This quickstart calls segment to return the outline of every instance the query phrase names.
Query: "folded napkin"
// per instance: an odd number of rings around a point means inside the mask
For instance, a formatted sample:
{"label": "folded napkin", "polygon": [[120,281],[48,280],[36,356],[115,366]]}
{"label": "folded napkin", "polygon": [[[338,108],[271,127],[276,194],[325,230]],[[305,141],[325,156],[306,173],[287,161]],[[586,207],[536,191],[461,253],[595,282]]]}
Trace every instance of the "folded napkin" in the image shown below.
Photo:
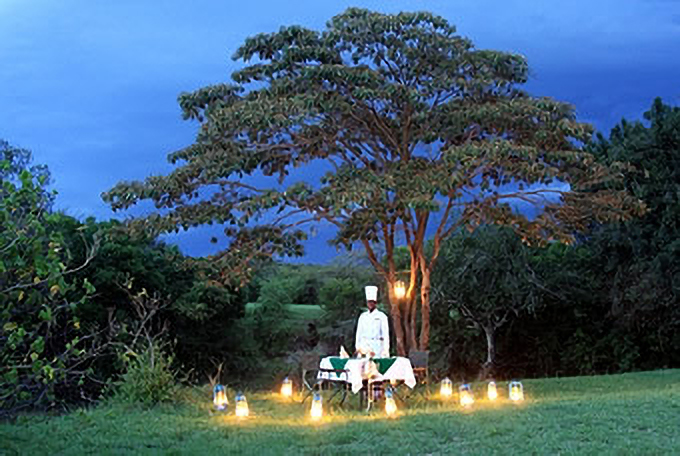
{"label": "folded napkin", "polygon": [[345,349],[344,346],[341,346],[340,351],[340,358],[349,358],[349,355]]}

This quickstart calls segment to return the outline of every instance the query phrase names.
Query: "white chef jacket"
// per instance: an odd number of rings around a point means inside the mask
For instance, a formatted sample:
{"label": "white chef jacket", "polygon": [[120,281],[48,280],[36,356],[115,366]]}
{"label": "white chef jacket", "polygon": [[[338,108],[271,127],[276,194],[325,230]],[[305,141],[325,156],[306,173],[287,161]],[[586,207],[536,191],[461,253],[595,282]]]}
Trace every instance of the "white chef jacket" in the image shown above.
{"label": "white chef jacket", "polygon": [[368,310],[361,314],[358,321],[355,345],[356,349],[362,353],[374,352],[375,357],[389,357],[389,329],[387,316],[375,308],[372,312]]}

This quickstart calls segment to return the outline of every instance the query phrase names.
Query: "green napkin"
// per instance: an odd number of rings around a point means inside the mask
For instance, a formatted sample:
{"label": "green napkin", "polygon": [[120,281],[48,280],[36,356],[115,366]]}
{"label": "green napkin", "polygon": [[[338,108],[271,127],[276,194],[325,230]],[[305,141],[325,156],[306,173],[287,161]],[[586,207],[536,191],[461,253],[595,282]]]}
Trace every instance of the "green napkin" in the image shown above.
{"label": "green napkin", "polygon": [[330,360],[331,366],[332,364],[333,369],[338,370],[344,370],[347,362],[348,358],[331,357]]}
{"label": "green napkin", "polygon": [[396,358],[373,358],[373,360],[376,364],[379,372],[382,375],[384,375],[394,363],[396,360]]}

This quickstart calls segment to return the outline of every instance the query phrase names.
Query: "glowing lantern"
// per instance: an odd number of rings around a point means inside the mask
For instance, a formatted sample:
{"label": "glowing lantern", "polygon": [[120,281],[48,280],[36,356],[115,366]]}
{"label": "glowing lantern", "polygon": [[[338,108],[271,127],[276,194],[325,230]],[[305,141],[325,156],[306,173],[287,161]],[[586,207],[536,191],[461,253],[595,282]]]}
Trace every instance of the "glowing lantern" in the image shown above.
{"label": "glowing lantern", "polygon": [[394,292],[395,296],[397,299],[401,299],[405,296],[406,292],[406,288],[404,282],[402,281],[397,281],[394,285]]}
{"label": "glowing lantern", "polygon": [[498,396],[496,383],[494,381],[490,381],[488,385],[487,391],[488,395],[488,399],[492,401],[496,399]]}
{"label": "glowing lantern", "polygon": [[523,385],[518,381],[512,381],[509,385],[509,396],[510,400],[515,401],[524,401]]}
{"label": "glowing lantern", "polygon": [[441,397],[446,398],[447,398],[451,397],[453,392],[453,388],[451,380],[447,377],[442,380],[440,389],[440,393]]}
{"label": "glowing lantern", "polygon": [[281,395],[285,397],[292,397],[293,389],[293,385],[291,380],[287,377],[285,377],[282,383],[281,390]]}
{"label": "glowing lantern", "polygon": [[213,394],[213,404],[217,410],[225,410],[229,404],[225,389],[223,385],[218,384],[214,387]]}
{"label": "glowing lantern", "polygon": [[385,405],[385,411],[388,416],[392,416],[396,415],[397,409],[397,408],[393,395],[391,388],[388,388],[385,392],[385,396],[386,400]]}
{"label": "glowing lantern", "polygon": [[471,388],[469,384],[464,384],[459,387],[460,401],[461,406],[471,406],[474,402],[474,396]]}
{"label": "glowing lantern", "polygon": [[323,415],[322,396],[318,393],[314,393],[310,414],[311,418],[316,421],[321,419]]}
{"label": "glowing lantern", "polygon": [[236,394],[235,403],[236,401],[235,415],[238,417],[247,417],[249,414],[249,409],[247,401],[245,397],[242,393]]}

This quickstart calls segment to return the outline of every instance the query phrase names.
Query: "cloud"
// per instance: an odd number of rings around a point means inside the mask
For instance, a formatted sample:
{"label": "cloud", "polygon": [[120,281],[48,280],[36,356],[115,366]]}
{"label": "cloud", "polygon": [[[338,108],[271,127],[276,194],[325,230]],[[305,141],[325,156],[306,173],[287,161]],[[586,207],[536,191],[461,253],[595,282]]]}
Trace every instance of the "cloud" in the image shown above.
{"label": "cloud", "polygon": [[[336,2],[253,0],[246,2],[216,2],[211,0],[148,2],[129,0],[98,2],[83,0],[0,0],[0,137],[32,150],[37,161],[51,167],[59,194],[57,206],[79,215],[113,216],[98,196],[120,180],[132,180],[169,171],[166,154],[193,142],[197,124],[182,121],[175,99],[179,93],[226,80],[240,64],[229,58],[248,35],[278,30],[281,25],[299,24],[320,30],[328,19],[353,4],[386,12],[429,10],[444,17],[457,26],[460,33],[472,39],[478,47],[518,52],[528,57],[533,73],[528,88],[535,95],[546,95],[575,104],[580,119],[593,123],[605,132],[623,117],[639,118],[655,96],[663,96],[667,102],[680,102],[680,63],[676,56],[680,43],[680,1],[667,1],[573,0],[569,2],[538,2],[534,0],[448,0],[340,1]],[[324,244],[327,229],[309,243],[310,259],[335,255],[335,251]],[[176,239],[193,252],[211,247],[201,231]]]}

